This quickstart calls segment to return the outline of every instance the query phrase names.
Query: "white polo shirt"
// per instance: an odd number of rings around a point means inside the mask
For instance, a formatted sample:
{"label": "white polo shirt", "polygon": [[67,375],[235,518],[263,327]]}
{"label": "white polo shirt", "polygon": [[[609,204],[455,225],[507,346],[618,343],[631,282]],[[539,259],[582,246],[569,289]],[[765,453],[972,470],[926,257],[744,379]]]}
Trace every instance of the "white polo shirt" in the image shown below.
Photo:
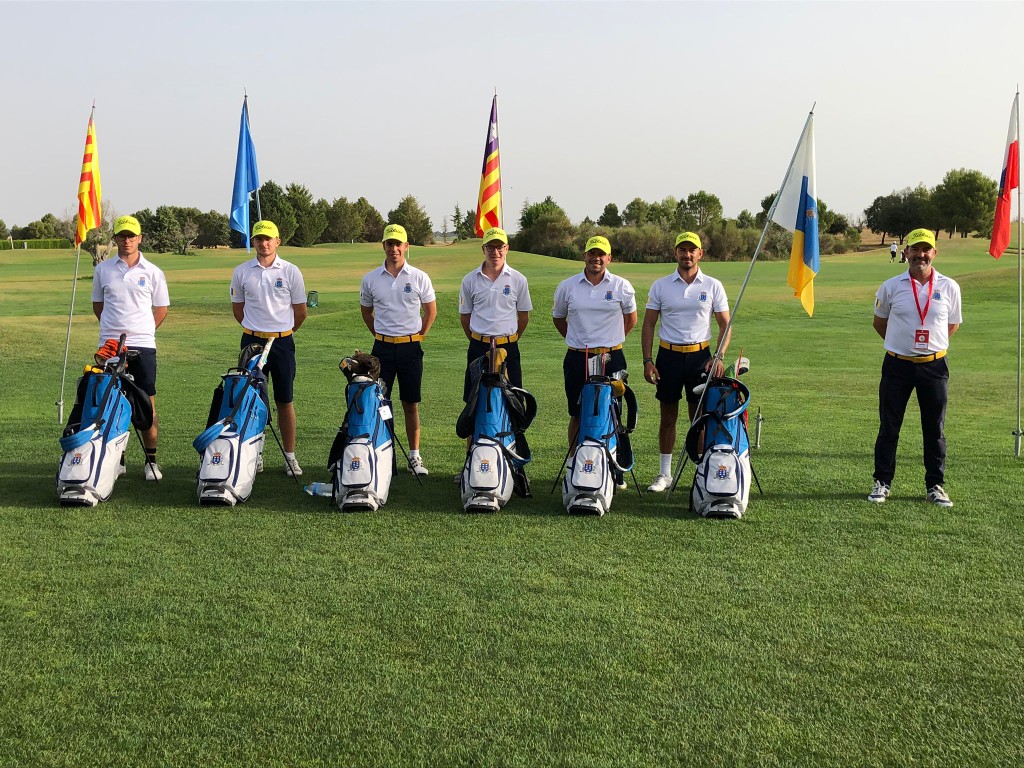
{"label": "white polo shirt", "polygon": [[470,330],[483,336],[507,336],[515,333],[518,326],[518,312],[533,310],[526,276],[506,264],[494,281],[483,274],[482,266],[465,276],[462,281],[459,297],[460,314],[470,315]]}
{"label": "white polo shirt", "polygon": [[108,338],[119,338],[121,333],[127,333],[126,343],[129,348],[155,348],[155,321],[152,309],[156,307],[166,307],[170,305],[168,290],[164,273],[140,252],[138,262],[130,269],[121,257],[100,262],[95,268],[92,295],[92,301],[105,303],[100,318],[99,344],[103,344]]}
{"label": "white polo shirt", "polygon": [[711,341],[711,320],[714,313],[730,310],[723,284],[718,280],[703,273],[698,266],[694,280],[688,285],[676,269],[671,275],[656,280],[651,287],[646,308],[660,312],[660,322],[659,339],[672,344],[685,345]]}
{"label": "white polo shirt", "polygon": [[422,329],[421,305],[435,301],[436,297],[430,278],[425,272],[412,266],[406,261],[396,278],[387,271],[384,265],[365,274],[360,285],[360,304],[365,307],[372,307],[374,312],[374,329],[377,334],[396,337],[417,334]]}
{"label": "white polo shirt", "polygon": [[580,349],[591,347],[613,347],[623,343],[625,338],[623,316],[636,311],[635,291],[630,283],[623,278],[606,271],[602,281],[596,286],[591,284],[583,272],[566,279],[557,286],[554,296],[553,318],[567,318],[566,342],[569,347]]}
{"label": "white polo shirt", "polygon": [[306,303],[306,294],[303,277],[298,267],[277,255],[269,267],[262,267],[256,256],[234,268],[230,288],[232,303],[244,303],[242,327],[246,329],[266,333],[290,331],[294,326],[294,315],[292,305]]}
{"label": "white polo shirt", "polygon": [[[960,287],[955,281],[939,273],[933,268],[934,279],[931,285],[931,298],[929,303],[929,281],[920,284],[910,275],[909,271],[886,280],[877,291],[874,314],[888,320],[884,343],[885,349],[898,355],[919,356],[947,350],[949,345],[948,325],[962,323]],[[915,333],[919,328],[929,331],[927,349],[915,348]],[[927,315],[922,323],[918,307],[923,311],[928,304]],[[912,291],[916,291],[917,302]]]}

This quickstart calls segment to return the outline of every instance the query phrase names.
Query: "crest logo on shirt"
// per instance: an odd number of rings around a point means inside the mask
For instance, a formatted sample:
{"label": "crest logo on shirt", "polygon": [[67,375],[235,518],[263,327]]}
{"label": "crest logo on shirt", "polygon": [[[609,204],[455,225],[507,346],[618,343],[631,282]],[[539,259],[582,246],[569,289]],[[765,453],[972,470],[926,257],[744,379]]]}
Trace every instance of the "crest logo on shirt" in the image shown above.
{"label": "crest logo on shirt", "polygon": [[931,297],[935,300],[941,300],[941,293],[937,290],[936,289]]}
{"label": "crest logo on shirt", "polygon": [[507,296],[511,294],[511,290],[510,285],[506,284],[503,289],[502,293]]}
{"label": "crest logo on shirt", "polygon": [[411,294],[412,292],[412,288],[411,283],[406,283],[403,288],[403,292],[407,294]]}
{"label": "crest logo on shirt", "polygon": [[275,288],[283,288],[283,279],[279,278],[275,280]]}
{"label": "crest logo on shirt", "polygon": [[702,302],[707,302],[708,297],[706,291],[702,291],[699,296],[699,301]]}
{"label": "crest logo on shirt", "polygon": [[141,276],[138,280],[138,286],[141,287],[145,287],[146,283],[146,278]]}
{"label": "crest logo on shirt", "polygon": [[612,291],[607,291],[604,296],[604,300],[609,301],[613,300],[613,295]]}

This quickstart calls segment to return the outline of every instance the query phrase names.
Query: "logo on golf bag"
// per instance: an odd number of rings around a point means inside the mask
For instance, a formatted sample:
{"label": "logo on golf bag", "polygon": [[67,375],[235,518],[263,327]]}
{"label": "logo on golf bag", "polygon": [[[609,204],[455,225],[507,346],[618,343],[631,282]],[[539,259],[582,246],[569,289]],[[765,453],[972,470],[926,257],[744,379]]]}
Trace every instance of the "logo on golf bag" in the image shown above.
{"label": "logo on golf bag", "polygon": [[358,456],[354,456],[351,461],[349,467],[351,471],[357,471],[360,469],[362,461],[362,457]]}
{"label": "logo on golf bag", "polygon": [[216,466],[221,464],[223,459],[221,452],[217,452],[212,455],[211,460],[211,464]]}
{"label": "logo on golf bag", "polygon": [[595,471],[595,466],[593,460],[589,458],[584,460],[582,470],[584,473],[591,474]]}
{"label": "logo on golf bag", "polygon": [[613,295],[612,291],[607,291],[604,298],[606,301],[610,301],[613,299]]}
{"label": "logo on golf bag", "polygon": [[511,290],[510,285],[506,284],[503,289],[503,294],[507,296],[511,294]]}
{"label": "logo on golf bag", "polygon": [[729,478],[730,474],[728,466],[721,464],[717,468],[715,475],[716,479],[724,480]]}
{"label": "logo on golf bag", "polygon": [[483,459],[479,464],[478,470],[482,473],[489,473],[491,469],[489,460]]}
{"label": "logo on golf bag", "polygon": [[403,288],[403,292],[407,294],[411,294],[412,292],[412,287],[410,283],[406,283]]}
{"label": "logo on golf bag", "polygon": [[702,291],[699,296],[699,301],[702,302],[706,302],[708,297],[707,293],[706,291]]}
{"label": "logo on golf bag", "polygon": [[80,465],[82,460],[82,453],[74,453],[71,460],[71,465]]}

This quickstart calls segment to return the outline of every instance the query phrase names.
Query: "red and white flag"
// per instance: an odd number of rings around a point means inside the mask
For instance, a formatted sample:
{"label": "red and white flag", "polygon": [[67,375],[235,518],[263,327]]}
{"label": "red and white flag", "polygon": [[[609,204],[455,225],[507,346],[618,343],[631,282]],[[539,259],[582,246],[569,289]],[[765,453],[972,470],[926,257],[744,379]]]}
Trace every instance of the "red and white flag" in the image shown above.
{"label": "red and white flag", "polygon": [[1019,125],[1018,114],[1019,92],[1015,97],[1012,107],[996,208],[992,235],[989,252],[992,256],[998,259],[1009,245],[1010,239],[1011,209],[1011,192],[1019,186]]}

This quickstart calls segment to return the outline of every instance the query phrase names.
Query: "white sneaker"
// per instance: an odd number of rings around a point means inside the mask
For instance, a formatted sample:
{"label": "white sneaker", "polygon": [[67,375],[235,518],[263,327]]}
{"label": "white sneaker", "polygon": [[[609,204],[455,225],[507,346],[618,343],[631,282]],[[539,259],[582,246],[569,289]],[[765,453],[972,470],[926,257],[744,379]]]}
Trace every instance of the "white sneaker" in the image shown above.
{"label": "white sneaker", "polygon": [[928,489],[927,496],[929,501],[939,506],[948,508],[954,506],[953,502],[945,491],[941,485],[935,485]]}
{"label": "white sneaker", "polygon": [[262,473],[264,469],[264,465],[263,458],[262,454],[260,454],[257,461],[256,468],[256,473]]}
{"label": "white sneaker", "polygon": [[162,472],[160,466],[153,462],[147,462],[144,467],[144,478],[148,481],[158,481],[162,479]]}
{"label": "white sneaker", "polygon": [[890,493],[890,487],[880,481],[875,480],[872,492],[866,497],[869,501],[880,504],[885,502]]}
{"label": "white sneaker", "polygon": [[429,473],[420,455],[409,459],[409,471],[413,474],[419,476],[427,476]]}
{"label": "white sneaker", "polygon": [[291,477],[297,477],[302,475],[303,471],[296,459],[288,459],[286,456],[286,461],[285,474]]}
{"label": "white sneaker", "polygon": [[615,483],[615,488],[620,491],[626,490],[628,486],[627,482],[623,476],[619,481]]}
{"label": "white sneaker", "polygon": [[659,474],[648,487],[648,492],[658,493],[663,492],[670,488],[672,483],[672,477],[668,474]]}

